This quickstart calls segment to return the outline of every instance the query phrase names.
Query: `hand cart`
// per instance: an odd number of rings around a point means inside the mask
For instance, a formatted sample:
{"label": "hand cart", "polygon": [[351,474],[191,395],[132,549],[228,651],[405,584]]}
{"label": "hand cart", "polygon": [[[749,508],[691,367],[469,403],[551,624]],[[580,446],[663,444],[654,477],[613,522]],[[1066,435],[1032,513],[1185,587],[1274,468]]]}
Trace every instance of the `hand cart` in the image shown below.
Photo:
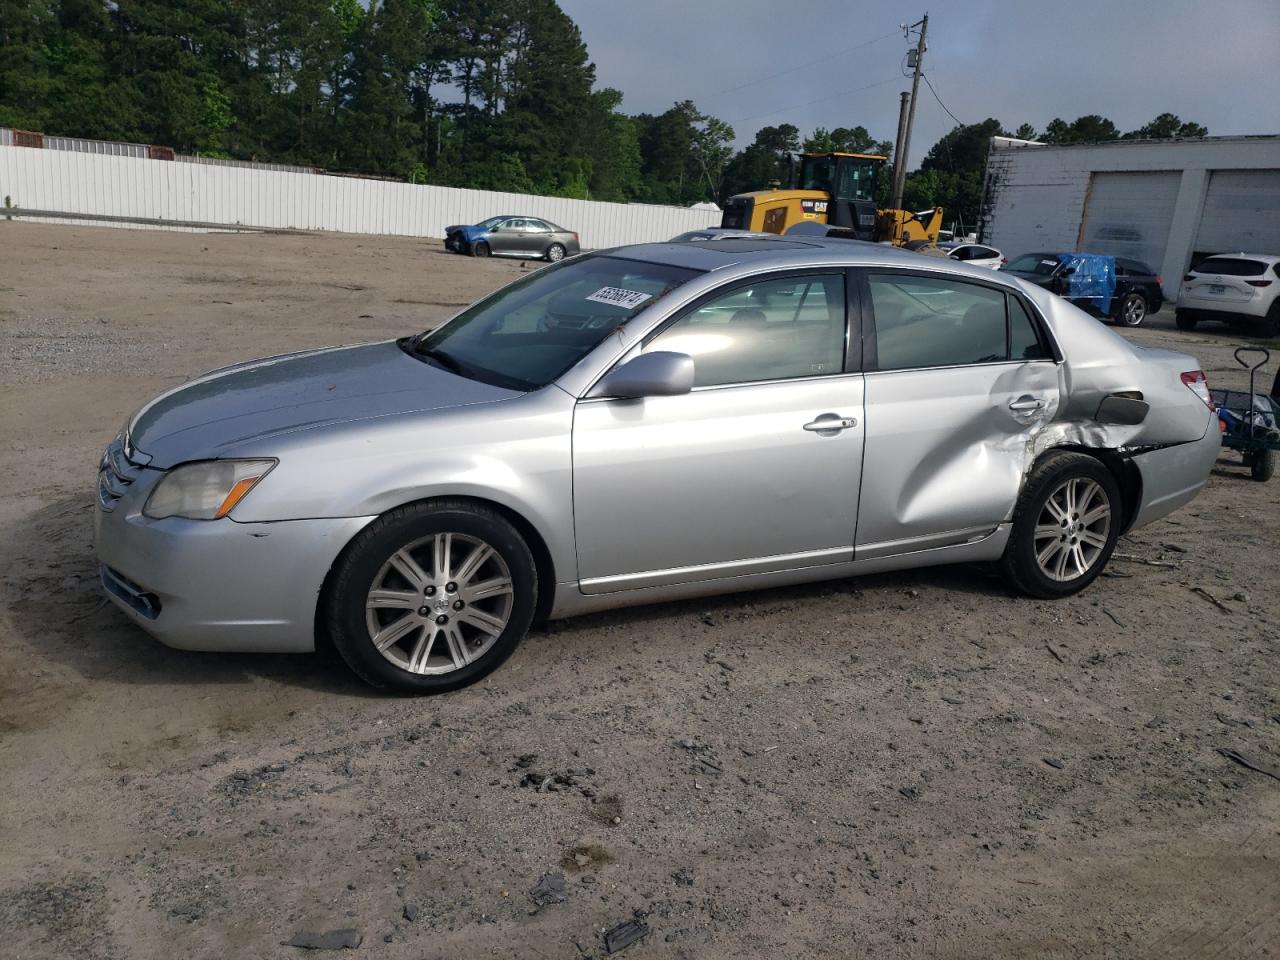
{"label": "hand cart", "polygon": [[[1211,396],[1219,411],[1219,417],[1223,424],[1222,446],[1241,452],[1244,465],[1250,467],[1252,479],[1265,482],[1273,475],[1277,450],[1280,450],[1280,398],[1254,392],[1255,373],[1269,361],[1271,355],[1267,349],[1259,347],[1240,347],[1235,352],[1235,360],[1250,371],[1248,392],[1225,390],[1211,390]],[[1240,355],[1248,353],[1261,353],[1264,358],[1252,366]],[[1276,382],[1280,386],[1280,375]]]}

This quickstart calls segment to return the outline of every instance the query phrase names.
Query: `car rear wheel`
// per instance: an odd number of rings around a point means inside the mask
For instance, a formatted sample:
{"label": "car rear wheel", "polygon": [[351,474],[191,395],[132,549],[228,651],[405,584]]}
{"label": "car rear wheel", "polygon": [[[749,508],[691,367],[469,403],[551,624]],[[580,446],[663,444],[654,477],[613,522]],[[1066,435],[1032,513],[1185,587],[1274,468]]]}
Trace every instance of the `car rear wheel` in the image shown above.
{"label": "car rear wheel", "polygon": [[473,244],[471,252],[473,256],[482,258],[489,257],[491,253],[491,249],[488,243],[483,240]]}
{"label": "car rear wheel", "polygon": [[1258,324],[1260,336],[1268,338],[1280,337],[1280,298],[1271,307],[1266,315]]}
{"label": "car rear wheel", "polygon": [[1269,480],[1274,474],[1275,452],[1268,448],[1264,448],[1250,455],[1249,462],[1252,480],[1262,482]]}
{"label": "car rear wheel", "polygon": [[531,625],[537,594],[536,567],[527,545],[512,525],[498,513],[468,501],[440,500],[396,509],[374,521],[353,540],[337,563],[323,600],[324,618],[339,654],[357,674],[374,686],[418,694],[439,693],[471,684],[491,672],[512,653]]}
{"label": "car rear wheel", "polygon": [[1183,310],[1175,310],[1175,322],[1178,329],[1186,331],[1194,330],[1197,325],[1198,319],[1194,315],[1187,311]]}
{"label": "car rear wheel", "polygon": [[562,244],[554,243],[547,249],[545,256],[548,261],[553,263],[561,261],[566,256],[566,249]]}
{"label": "car rear wheel", "polygon": [[1087,587],[1101,572],[1112,554],[1121,526],[1121,500],[1118,485],[1109,470],[1095,458],[1082,454],[1064,451],[1046,454],[1028,477],[1014,513],[1013,529],[1001,563],[1004,575],[1015,588],[1034,597],[1055,598],[1069,596]]}
{"label": "car rear wheel", "polygon": [[1147,300],[1141,295],[1136,293],[1129,293],[1122,299],[1116,316],[1124,326],[1136,327],[1141,324],[1148,312]]}

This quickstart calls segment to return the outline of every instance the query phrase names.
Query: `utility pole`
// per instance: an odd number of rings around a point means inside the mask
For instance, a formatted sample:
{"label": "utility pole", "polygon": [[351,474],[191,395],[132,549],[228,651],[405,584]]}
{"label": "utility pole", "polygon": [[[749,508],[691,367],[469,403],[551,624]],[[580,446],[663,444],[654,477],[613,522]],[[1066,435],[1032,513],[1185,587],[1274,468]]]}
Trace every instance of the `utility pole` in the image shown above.
{"label": "utility pole", "polygon": [[902,189],[899,182],[899,175],[903,169],[900,159],[904,141],[910,97],[909,93],[902,91],[901,97],[899,117],[894,150],[891,185],[891,206],[895,209],[900,209]]}
{"label": "utility pole", "polygon": [[918,94],[918,89],[923,67],[923,59],[926,48],[926,40],[928,17],[927,13],[910,28],[919,28],[919,38],[915,53],[914,74],[908,114],[905,127],[901,134],[896,150],[893,202],[894,209],[901,209],[902,205],[908,156]]}

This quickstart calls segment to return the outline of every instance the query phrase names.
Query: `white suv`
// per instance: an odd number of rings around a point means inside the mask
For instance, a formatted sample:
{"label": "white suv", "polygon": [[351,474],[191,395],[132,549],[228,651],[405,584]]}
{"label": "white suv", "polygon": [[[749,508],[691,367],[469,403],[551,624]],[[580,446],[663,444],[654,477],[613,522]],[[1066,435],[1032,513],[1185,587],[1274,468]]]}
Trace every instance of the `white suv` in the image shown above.
{"label": "white suv", "polygon": [[1264,336],[1280,336],[1280,256],[1242,253],[1214,255],[1202,261],[1185,277],[1176,301],[1176,322],[1179,329],[1192,330],[1199,321],[1220,321],[1236,326],[1248,325]]}

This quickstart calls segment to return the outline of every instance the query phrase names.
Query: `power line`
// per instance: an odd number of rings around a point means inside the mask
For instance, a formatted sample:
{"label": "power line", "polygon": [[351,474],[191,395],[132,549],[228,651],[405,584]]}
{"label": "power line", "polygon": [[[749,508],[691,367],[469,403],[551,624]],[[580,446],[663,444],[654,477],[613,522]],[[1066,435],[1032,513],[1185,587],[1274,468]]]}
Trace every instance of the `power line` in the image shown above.
{"label": "power line", "polygon": [[963,122],[952,113],[943,102],[938,95],[927,75],[922,73],[922,75],[931,92],[944,111],[960,126],[964,126]]}
{"label": "power line", "polygon": [[707,95],[695,98],[696,101],[708,100],[783,76],[844,56],[852,52],[889,38],[896,36],[898,31],[893,32],[880,36],[821,58],[814,60],[807,61],[797,66],[763,77],[753,80]]}
{"label": "power line", "polygon": [[864,91],[890,83],[898,82],[901,77],[890,77],[890,78],[866,85],[797,104],[781,108],[764,113],[738,119],[731,122],[745,123],[754,120],[793,110],[797,110],[814,104]]}

